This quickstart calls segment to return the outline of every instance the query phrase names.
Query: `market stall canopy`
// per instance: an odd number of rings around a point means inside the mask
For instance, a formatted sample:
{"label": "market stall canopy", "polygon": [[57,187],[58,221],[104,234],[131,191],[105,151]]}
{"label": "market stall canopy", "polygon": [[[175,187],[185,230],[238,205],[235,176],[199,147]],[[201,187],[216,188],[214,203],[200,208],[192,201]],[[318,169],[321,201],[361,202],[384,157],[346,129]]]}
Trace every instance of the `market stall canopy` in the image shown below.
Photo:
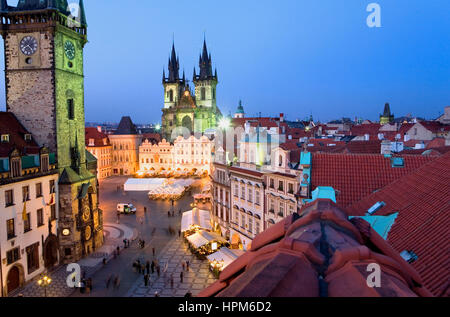
{"label": "market stall canopy", "polygon": [[127,191],[146,191],[153,190],[164,185],[165,179],[139,179],[131,178],[129,179],[128,179],[124,186],[124,190]]}
{"label": "market stall canopy", "polygon": [[244,251],[237,249],[230,249],[226,247],[222,247],[216,252],[208,256],[207,257],[210,262],[216,261],[219,262],[223,263],[222,270],[226,267],[239,257],[245,253]]}
{"label": "market stall canopy", "polygon": [[226,243],[227,241],[219,235],[211,232],[201,231],[198,232],[188,237],[187,238],[190,243],[197,249],[208,244],[213,242],[217,242]]}
{"label": "market stall canopy", "polygon": [[212,230],[210,214],[209,211],[203,210],[201,210],[197,208],[194,209],[183,213],[181,224],[181,231],[184,232],[192,229],[192,227],[197,226],[202,229]]}

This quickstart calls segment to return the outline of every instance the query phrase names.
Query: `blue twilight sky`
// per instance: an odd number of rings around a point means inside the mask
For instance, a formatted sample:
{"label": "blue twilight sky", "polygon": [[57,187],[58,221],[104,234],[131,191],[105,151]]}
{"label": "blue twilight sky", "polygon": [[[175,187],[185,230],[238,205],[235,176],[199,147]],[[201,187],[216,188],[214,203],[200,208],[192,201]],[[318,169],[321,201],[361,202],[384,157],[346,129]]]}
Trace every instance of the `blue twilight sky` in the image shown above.
{"label": "blue twilight sky", "polygon": [[[325,121],[345,116],[352,118],[356,116],[376,120],[386,101],[390,102],[392,111],[398,116],[409,114],[431,118],[437,117],[450,102],[450,0],[230,0],[222,1],[200,0],[193,1],[181,0],[170,1],[144,0],[85,0],[89,41],[85,49],[85,104],[87,121],[119,121],[122,115],[130,115],[136,123],[160,122],[163,97],[161,81],[163,67],[167,68],[167,62],[174,36],[177,53],[188,78],[192,78],[193,66],[197,65],[202,46],[204,32],[220,81],[217,91],[218,105],[224,114],[233,113],[242,98],[247,115],[275,115],[283,111],[289,119],[304,118],[312,113],[315,119]],[[366,6],[375,1],[381,6],[381,28],[368,28]],[[4,104],[4,85],[0,84],[1,104]],[[18,1],[9,0],[10,5]]]}

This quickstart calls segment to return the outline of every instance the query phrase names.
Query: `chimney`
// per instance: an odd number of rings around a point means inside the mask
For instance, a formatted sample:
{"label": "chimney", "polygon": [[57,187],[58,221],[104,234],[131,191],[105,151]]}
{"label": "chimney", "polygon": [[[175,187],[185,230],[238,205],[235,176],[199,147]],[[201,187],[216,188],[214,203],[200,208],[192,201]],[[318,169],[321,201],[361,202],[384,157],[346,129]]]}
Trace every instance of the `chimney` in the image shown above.
{"label": "chimney", "polygon": [[284,113],[280,113],[280,122],[284,122]]}
{"label": "chimney", "polygon": [[98,132],[102,132],[102,127],[101,126],[97,126],[97,128]]}

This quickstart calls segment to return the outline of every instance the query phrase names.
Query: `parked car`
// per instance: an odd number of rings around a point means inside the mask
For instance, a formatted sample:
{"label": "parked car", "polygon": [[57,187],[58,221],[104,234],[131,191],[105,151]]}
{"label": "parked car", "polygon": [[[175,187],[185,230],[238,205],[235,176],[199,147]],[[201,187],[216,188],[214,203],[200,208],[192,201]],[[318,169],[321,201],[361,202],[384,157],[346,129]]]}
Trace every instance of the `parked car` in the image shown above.
{"label": "parked car", "polygon": [[117,207],[117,211],[122,214],[135,214],[136,212],[136,207],[132,204],[118,204]]}

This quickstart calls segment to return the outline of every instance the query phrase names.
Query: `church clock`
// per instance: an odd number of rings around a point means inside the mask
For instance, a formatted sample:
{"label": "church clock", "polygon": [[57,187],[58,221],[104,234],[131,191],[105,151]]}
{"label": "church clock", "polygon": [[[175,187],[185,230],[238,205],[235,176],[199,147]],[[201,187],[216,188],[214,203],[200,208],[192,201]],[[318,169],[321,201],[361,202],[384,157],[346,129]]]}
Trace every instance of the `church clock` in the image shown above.
{"label": "church clock", "polygon": [[66,55],[68,59],[73,60],[75,57],[75,48],[74,44],[70,41],[66,41],[64,47],[65,55]]}

